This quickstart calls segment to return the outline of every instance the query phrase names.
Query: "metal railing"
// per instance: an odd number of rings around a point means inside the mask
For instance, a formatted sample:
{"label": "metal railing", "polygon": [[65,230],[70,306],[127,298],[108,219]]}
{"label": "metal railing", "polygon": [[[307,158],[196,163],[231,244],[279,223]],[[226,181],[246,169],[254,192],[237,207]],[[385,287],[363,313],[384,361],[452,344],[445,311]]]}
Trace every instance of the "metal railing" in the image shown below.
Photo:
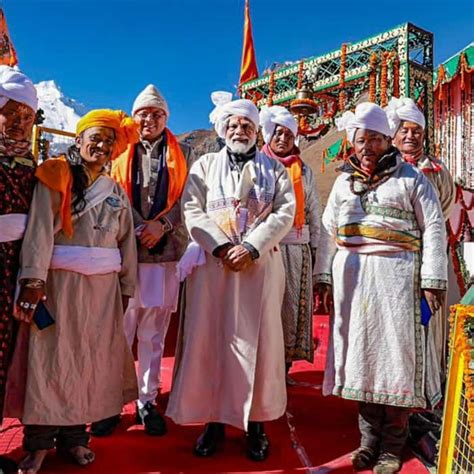
{"label": "metal railing", "polygon": [[39,125],[35,125],[33,129],[32,142],[32,153],[37,161],[42,161],[48,158],[48,157],[60,154],[65,151],[66,146],[72,145],[75,137],[74,133],[57,129],[46,127]]}

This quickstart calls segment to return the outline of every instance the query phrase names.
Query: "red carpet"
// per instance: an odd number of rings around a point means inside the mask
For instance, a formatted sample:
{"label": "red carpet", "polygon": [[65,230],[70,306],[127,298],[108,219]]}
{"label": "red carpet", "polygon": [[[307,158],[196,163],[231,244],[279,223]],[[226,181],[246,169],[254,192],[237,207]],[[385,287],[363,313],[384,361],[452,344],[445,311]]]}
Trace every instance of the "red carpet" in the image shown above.
{"label": "red carpet", "polygon": [[[257,473],[352,473],[349,457],[350,452],[358,446],[357,413],[357,404],[334,397],[322,397],[320,388],[327,338],[327,317],[315,316],[315,336],[319,342],[314,365],[300,362],[294,366],[291,375],[297,384],[288,388],[289,399],[287,415],[279,420],[265,425],[271,444],[271,454],[265,463],[255,463],[245,458],[243,434],[235,429],[227,429],[227,438],[221,450],[210,459],[195,458],[192,453],[193,444],[202,430],[201,426],[184,427],[175,425],[168,419],[169,433],[163,437],[149,437],[144,434],[141,426],[134,426],[134,408],[131,404],[125,408],[122,423],[112,437],[100,439],[93,438],[91,446],[96,453],[96,462],[86,468],[71,465],[68,459],[62,458],[51,452],[45,461],[43,472],[65,474],[79,472],[94,474],[183,473]],[[16,420],[6,420],[0,439],[0,454],[7,454],[18,460],[23,456],[21,445],[21,424]],[[168,334],[166,355],[163,368],[163,393],[158,401],[164,408],[168,396],[174,359],[169,353],[174,346],[177,330],[173,326]],[[402,474],[420,474],[428,472],[419,461],[407,452]]]}

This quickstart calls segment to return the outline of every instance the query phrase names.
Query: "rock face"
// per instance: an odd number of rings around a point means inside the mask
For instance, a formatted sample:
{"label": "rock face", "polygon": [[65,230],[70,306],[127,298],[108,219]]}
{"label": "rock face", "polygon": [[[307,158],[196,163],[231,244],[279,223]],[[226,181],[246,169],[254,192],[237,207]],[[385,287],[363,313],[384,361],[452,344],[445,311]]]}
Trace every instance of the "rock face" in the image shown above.
{"label": "rock face", "polygon": [[189,144],[193,149],[196,156],[197,157],[201,156],[207,153],[219,151],[224,144],[213,129],[206,130],[202,129],[192,131],[177,136],[178,140],[181,142]]}
{"label": "rock face", "polygon": [[315,141],[311,142],[304,141],[301,145],[303,161],[310,166],[315,174],[321,210],[325,207],[328,198],[334,182],[339,174],[337,168],[342,165],[341,161],[335,161],[325,166],[324,172],[322,172],[322,163],[323,151],[344,136],[344,132],[339,132],[333,127],[325,136]]}

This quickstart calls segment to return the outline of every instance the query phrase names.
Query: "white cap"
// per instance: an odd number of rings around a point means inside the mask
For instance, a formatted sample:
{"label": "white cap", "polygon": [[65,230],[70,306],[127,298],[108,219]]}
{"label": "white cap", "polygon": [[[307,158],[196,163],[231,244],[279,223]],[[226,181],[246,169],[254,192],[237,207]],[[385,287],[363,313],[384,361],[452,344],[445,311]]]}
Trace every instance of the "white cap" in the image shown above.
{"label": "white cap", "polygon": [[270,143],[277,125],[283,126],[290,130],[296,138],[298,128],[298,124],[295,118],[285,107],[279,106],[270,106],[272,107],[263,106],[260,112],[260,120],[262,128],[263,136],[265,143]]}
{"label": "white cap", "polygon": [[138,95],[133,104],[132,111],[132,115],[135,115],[136,112],[144,108],[151,107],[157,108],[163,110],[169,118],[169,114],[170,116],[168,105],[164,98],[154,85],[150,84]]}
{"label": "white cap", "polygon": [[357,129],[373,130],[391,138],[392,132],[385,111],[379,106],[371,102],[364,102],[356,106],[355,112],[347,111],[340,117],[335,120],[338,130],[345,130],[349,141],[353,143],[355,134]]}
{"label": "white cap", "polygon": [[393,135],[396,133],[402,121],[407,121],[415,123],[419,125],[425,130],[426,122],[424,115],[417,105],[414,100],[410,98],[403,97],[401,98],[392,98],[385,109]]}
{"label": "white cap", "polygon": [[258,109],[253,102],[247,99],[240,99],[232,101],[232,93],[221,91],[216,91],[211,94],[211,99],[215,106],[216,106],[209,116],[211,123],[214,124],[216,132],[220,138],[225,138],[227,123],[227,119],[233,116],[240,116],[245,117],[252,121],[258,129],[259,125],[259,113]]}
{"label": "white cap", "polygon": [[9,100],[13,100],[19,102],[28,106],[36,112],[38,107],[38,101],[36,88],[29,78],[18,70],[11,67],[2,65],[0,68],[0,107],[3,107]]}

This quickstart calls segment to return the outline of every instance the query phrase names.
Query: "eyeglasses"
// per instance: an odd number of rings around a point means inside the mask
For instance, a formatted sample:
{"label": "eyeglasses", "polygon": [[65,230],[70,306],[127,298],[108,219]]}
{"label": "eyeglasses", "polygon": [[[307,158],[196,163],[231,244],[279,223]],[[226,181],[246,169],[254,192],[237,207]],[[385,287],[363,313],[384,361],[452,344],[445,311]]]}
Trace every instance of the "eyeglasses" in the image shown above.
{"label": "eyeglasses", "polygon": [[166,118],[166,114],[162,112],[155,112],[157,111],[151,112],[147,112],[143,111],[136,114],[134,115],[137,117],[141,120],[145,120],[149,118],[155,121],[162,120],[160,119]]}

